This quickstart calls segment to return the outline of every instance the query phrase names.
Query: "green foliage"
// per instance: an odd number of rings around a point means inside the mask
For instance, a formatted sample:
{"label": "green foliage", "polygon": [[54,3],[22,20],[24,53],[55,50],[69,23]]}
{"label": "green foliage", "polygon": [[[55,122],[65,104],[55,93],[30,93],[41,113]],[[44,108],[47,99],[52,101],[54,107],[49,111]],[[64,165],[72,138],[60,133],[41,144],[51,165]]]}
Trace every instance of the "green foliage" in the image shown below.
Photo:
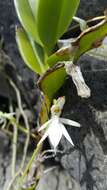
{"label": "green foliage", "polygon": [[[52,99],[55,94],[63,84],[65,80],[67,75],[62,64],[62,66],[54,66],[56,63],[61,61],[64,60],[66,65],[66,60],[70,60],[69,52],[65,50],[69,47],[66,48],[64,50],[62,47],[62,54],[60,49],[60,53],[58,53],[59,51],[55,53],[48,58],[48,64],[52,66],[53,66],[51,70],[48,70],[43,77],[40,78],[39,82],[39,86],[42,91],[51,99]],[[75,64],[78,59],[83,53],[88,52],[88,50],[95,48],[97,46],[101,45],[102,41],[104,37],[107,33],[107,22],[105,18],[103,21],[102,21],[98,24],[85,30],[75,41],[71,43],[72,47],[74,47],[75,51],[76,52],[71,53],[72,58],[73,57]],[[80,48],[75,48],[76,46]],[[100,52],[100,47],[99,50]],[[89,52],[88,54],[90,54]],[[67,53],[64,53],[65,52]],[[95,52],[94,53],[95,55]]]}
{"label": "green foliage", "polygon": [[19,19],[26,31],[28,33],[34,38],[36,42],[37,42],[41,45],[42,44],[47,51],[48,52],[50,52],[54,47],[57,41],[67,29],[71,21],[73,16],[75,15],[77,8],[79,4],[79,0],[46,0],[48,1],[40,0],[14,0],[15,4],[15,6]]}
{"label": "green foliage", "polygon": [[[72,60],[76,64],[80,56],[90,50],[100,45],[99,41],[101,41],[106,36],[107,32],[107,20],[106,15],[101,18],[101,22],[94,26],[88,28],[88,23],[84,22],[79,19],[80,25],[85,30],[72,42],[70,42],[68,46],[58,50],[54,52],[55,46],[59,39],[67,29],[75,14],[79,4],[80,0],[46,0],[48,1],[40,0],[14,0],[17,13],[20,21],[22,25],[25,30],[21,29],[17,29],[16,34],[17,41],[19,48],[21,54],[25,62],[32,70],[41,75],[43,74],[39,81],[40,88],[48,98],[48,99],[52,100],[52,99],[55,94],[63,84],[66,78],[66,73],[63,67],[52,67],[59,62],[64,62]],[[85,24],[86,27],[82,26]]]}
{"label": "green foliage", "polygon": [[53,96],[59,89],[63,84],[66,78],[66,73],[64,67],[62,65],[58,65],[53,68],[48,70],[49,71],[45,73],[40,79],[38,83],[39,87],[44,93],[45,94],[47,95],[50,100],[52,100]]}
{"label": "green foliage", "polygon": [[[47,70],[50,66],[48,61],[50,56],[48,54],[52,53],[52,51],[54,48],[58,40],[63,34],[67,29],[71,22],[73,17],[75,14],[79,4],[79,0],[46,0],[48,1],[40,0],[14,0],[14,2],[17,14],[20,21],[23,27],[24,28],[18,28],[16,31],[16,37],[19,50],[26,64],[35,72],[41,75],[43,73]],[[61,87],[65,79],[65,75],[64,69],[56,71],[50,73],[48,77],[46,77],[46,85],[43,81],[42,89],[41,90],[45,92],[47,96],[51,99],[56,91]],[[58,63],[56,61],[54,55],[53,57],[54,63]],[[68,60],[68,55],[67,58]],[[63,62],[63,57],[62,60]],[[57,84],[56,82],[57,79]]]}
{"label": "green foliage", "polygon": [[37,44],[37,43],[32,40],[34,39],[30,39],[30,38],[25,31],[21,28],[17,28],[16,33],[16,38],[17,42],[21,55],[23,59],[27,65],[28,66],[34,71],[39,74],[42,74],[46,69],[46,67],[44,63],[44,53],[42,47]]}
{"label": "green foliage", "polygon": [[30,35],[32,35],[30,36],[36,40],[36,41],[40,43],[40,42],[37,31],[36,22],[32,13],[32,12],[30,8],[30,4],[29,6],[28,0],[14,0],[14,2],[17,14],[20,21],[26,32]]}
{"label": "green foliage", "polygon": [[87,29],[79,36],[73,44],[74,45],[78,44],[79,48],[77,50],[75,54],[74,61],[75,59],[75,63],[79,58],[80,56],[91,49],[95,48],[101,45],[102,44],[102,40],[103,40],[107,33],[107,22],[106,18],[98,24]]}
{"label": "green foliage", "polygon": [[77,8],[79,4],[79,0],[46,0],[48,1],[41,0],[29,1],[32,8],[32,11],[36,21],[37,21],[37,28],[40,39],[42,42],[47,51],[51,51],[54,47],[57,41],[67,29],[71,21],[73,16],[75,15]]}

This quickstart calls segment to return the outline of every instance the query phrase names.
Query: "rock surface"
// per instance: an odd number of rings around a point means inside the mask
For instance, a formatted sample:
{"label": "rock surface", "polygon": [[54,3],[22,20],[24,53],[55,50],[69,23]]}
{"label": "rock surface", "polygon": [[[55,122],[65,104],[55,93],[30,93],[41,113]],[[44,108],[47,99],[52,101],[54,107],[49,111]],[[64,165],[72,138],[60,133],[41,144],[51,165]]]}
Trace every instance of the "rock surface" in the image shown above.
{"label": "rock surface", "polygon": [[80,0],[80,5],[78,13],[78,15],[82,17],[82,18],[86,18],[88,19],[93,17],[96,16],[102,15],[102,13],[103,13],[106,8],[107,10],[107,1],[105,0],[92,0],[88,1],[84,0]]}
{"label": "rock surface", "polygon": [[51,190],[49,189],[54,190],[81,190],[80,187],[80,185],[69,175],[67,171],[58,169],[59,168],[57,168],[53,170],[49,172],[48,172],[42,176],[38,185],[37,190]]}

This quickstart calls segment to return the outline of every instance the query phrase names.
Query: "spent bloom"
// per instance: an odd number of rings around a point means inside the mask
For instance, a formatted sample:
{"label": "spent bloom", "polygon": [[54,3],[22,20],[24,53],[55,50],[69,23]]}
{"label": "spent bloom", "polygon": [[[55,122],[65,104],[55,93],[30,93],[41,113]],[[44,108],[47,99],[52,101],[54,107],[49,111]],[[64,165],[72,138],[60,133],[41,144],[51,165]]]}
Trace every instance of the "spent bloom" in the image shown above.
{"label": "spent bloom", "polygon": [[68,125],[76,127],[80,127],[80,124],[79,123],[69,119],[63,118],[60,117],[63,107],[65,103],[65,97],[62,97],[58,98],[58,99],[54,101],[54,103],[51,108],[51,119],[49,120],[40,127],[39,131],[41,131],[45,129],[46,129],[44,134],[38,144],[40,144],[48,137],[50,142],[54,149],[55,151],[57,147],[63,135],[64,135],[67,140],[73,145],[74,145],[72,140],[64,125]]}
{"label": "spent bloom", "polygon": [[74,65],[72,61],[68,61],[70,62],[66,62],[65,65],[65,69],[67,74],[72,77],[72,81],[73,81],[76,87],[78,95],[79,96],[83,98],[89,98],[91,95],[91,91],[90,89],[85,82],[84,78],[82,74],[81,69],[78,65]]}

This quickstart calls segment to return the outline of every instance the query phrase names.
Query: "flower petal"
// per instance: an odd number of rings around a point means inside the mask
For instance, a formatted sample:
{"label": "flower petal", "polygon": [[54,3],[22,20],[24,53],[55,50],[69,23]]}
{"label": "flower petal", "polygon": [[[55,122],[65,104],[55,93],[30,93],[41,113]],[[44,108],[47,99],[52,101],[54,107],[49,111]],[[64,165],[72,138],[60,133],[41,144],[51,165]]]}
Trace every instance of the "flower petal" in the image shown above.
{"label": "flower petal", "polygon": [[64,125],[61,124],[60,127],[61,125],[62,133],[69,142],[74,146],[73,142],[66,129],[64,126]]}
{"label": "flower petal", "polygon": [[39,146],[47,137],[48,135],[48,129],[44,134],[41,139],[38,143]]}
{"label": "flower petal", "polygon": [[72,120],[63,118],[59,118],[60,122],[65,124],[68,125],[75,126],[76,127],[80,127],[81,126],[80,123],[77,122]]}
{"label": "flower petal", "polygon": [[44,129],[51,123],[52,119],[50,119],[50,120],[43,124],[38,130],[38,132],[39,132]]}
{"label": "flower petal", "polygon": [[51,122],[51,125],[48,129],[48,133],[50,142],[54,148],[55,149],[58,145],[61,139],[62,135],[62,131],[60,125],[59,120],[53,120],[55,121]]}

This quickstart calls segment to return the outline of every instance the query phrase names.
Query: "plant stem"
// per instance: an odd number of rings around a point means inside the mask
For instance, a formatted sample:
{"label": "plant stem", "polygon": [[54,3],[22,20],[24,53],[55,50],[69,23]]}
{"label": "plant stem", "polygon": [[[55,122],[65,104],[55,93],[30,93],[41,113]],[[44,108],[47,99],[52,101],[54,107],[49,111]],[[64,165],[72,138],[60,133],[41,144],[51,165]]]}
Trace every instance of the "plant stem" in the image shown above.
{"label": "plant stem", "polygon": [[[12,148],[12,169],[11,167],[12,171],[12,177],[13,179],[16,171],[16,162],[17,148],[17,144],[18,132],[18,128],[16,127],[16,123],[14,123],[13,126],[13,135]],[[10,113],[13,113],[14,109],[13,111],[13,107],[11,102],[10,100],[10,105],[9,110],[10,108]]]}
{"label": "plant stem", "polygon": [[27,135],[24,147],[23,156],[21,164],[21,168],[23,169],[26,158],[28,148],[29,144],[30,136],[30,128],[29,124],[28,119],[23,109],[22,105],[20,92],[14,82],[10,80],[10,83],[11,85],[14,89],[16,93],[18,105],[20,112],[20,113],[23,117],[25,125],[26,128],[28,133],[27,134]]}
{"label": "plant stem", "polygon": [[[23,127],[18,123],[16,123],[16,119],[13,117],[13,119],[12,117],[10,121],[9,119],[9,122],[8,127],[11,123],[12,127],[13,125],[17,125],[15,126],[22,132],[27,135],[28,133],[27,129],[26,129]],[[3,129],[1,128],[0,130],[4,133],[11,137],[13,136],[13,133],[11,131],[7,130],[4,128]],[[35,133],[30,132],[30,137],[31,137],[37,141],[38,143],[39,139],[38,135],[34,134]],[[5,118],[8,119],[10,118]]]}
{"label": "plant stem", "polygon": [[[32,156],[26,167],[25,172],[24,170],[23,174],[19,180],[18,184],[20,185],[18,186],[22,186],[26,176],[27,176],[28,173],[34,160],[35,160],[35,158],[41,150],[42,148],[42,144],[38,145],[34,151]],[[18,188],[18,190],[19,190],[19,189]]]}

